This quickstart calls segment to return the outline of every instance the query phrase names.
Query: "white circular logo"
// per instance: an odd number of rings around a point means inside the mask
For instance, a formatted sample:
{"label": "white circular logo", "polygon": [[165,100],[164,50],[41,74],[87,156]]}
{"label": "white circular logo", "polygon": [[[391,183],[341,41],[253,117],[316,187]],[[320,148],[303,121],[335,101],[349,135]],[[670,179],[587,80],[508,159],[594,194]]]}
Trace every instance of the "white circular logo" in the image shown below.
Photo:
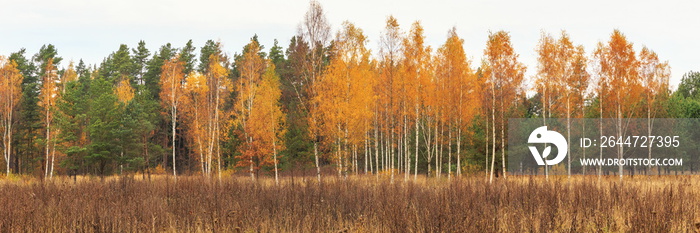
{"label": "white circular logo", "polygon": [[547,143],[552,144],[556,146],[558,151],[557,155],[554,159],[547,160],[547,158],[551,152],[551,146],[547,145],[544,149],[541,154],[539,152],[535,146],[529,146],[529,148],[538,165],[555,165],[563,161],[566,156],[568,144],[565,138],[559,133],[555,131],[548,131],[546,126],[541,126],[533,131],[530,135],[528,139],[528,143]]}

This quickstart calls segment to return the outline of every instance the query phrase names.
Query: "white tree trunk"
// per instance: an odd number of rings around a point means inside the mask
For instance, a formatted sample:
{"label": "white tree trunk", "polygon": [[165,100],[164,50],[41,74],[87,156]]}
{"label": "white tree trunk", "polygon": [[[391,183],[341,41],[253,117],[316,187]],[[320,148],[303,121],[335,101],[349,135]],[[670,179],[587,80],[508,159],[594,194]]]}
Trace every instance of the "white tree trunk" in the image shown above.
{"label": "white tree trunk", "polygon": [[418,115],[418,105],[416,105],[416,110],[415,108],[416,113],[415,126],[415,163],[414,180],[417,180],[418,170],[418,165],[419,145],[419,119],[420,119]]}
{"label": "white tree trunk", "polygon": [[[649,100],[647,112],[648,123],[647,121],[648,127],[648,134],[646,135],[652,135],[653,122],[652,118],[651,109],[653,101],[653,99],[651,100]],[[648,159],[651,160],[652,150],[652,146],[648,147]],[[651,165],[649,165],[647,169],[647,174],[650,174],[651,172]]]}
{"label": "white tree trunk", "polygon": [[410,167],[411,169],[410,162],[410,152],[409,145],[408,140],[409,142],[408,125],[408,117],[405,113],[404,118],[404,146],[405,162],[404,166],[405,172],[405,181],[409,180],[410,174]]}
{"label": "white tree trunk", "polygon": [[49,174],[49,159],[50,153],[49,155],[50,141],[51,140],[50,135],[51,131],[50,130],[51,121],[49,119],[49,112],[48,107],[47,105],[46,114],[46,138],[45,145],[46,143],[45,150],[45,178],[48,178]]}
{"label": "white tree trunk", "polygon": [[[278,165],[277,156],[277,154],[276,141],[277,140],[273,139],[273,157],[275,173],[275,181],[276,185],[279,185]],[[276,137],[276,135],[273,136]]]}
{"label": "white tree trunk", "polygon": [[54,168],[55,156],[55,143],[56,145],[55,138],[52,146],[51,159],[49,179],[52,179],[53,175]]}
{"label": "white tree trunk", "polygon": [[[10,108],[3,120],[4,129],[3,136],[3,141],[4,149],[3,153],[6,164],[6,176],[10,175],[11,152],[12,132],[12,122],[13,112],[11,108]],[[12,104],[14,101],[11,96],[8,104]]]}
{"label": "white tree trunk", "polygon": [[[213,134],[216,136],[210,140],[216,143],[217,150],[216,148],[217,156],[217,168],[218,178],[221,182],[221,169],[220,140],[220,121],[219,117],[220,97],[219,81],[217,78],[216,97],[215,106],[214,127]],[[211,174],[211,167],[212,159],[213,155],[211,153],[208,157],[208,163],[209,169],[208,173]]]}
{"label": "white tree trunk", "polygon": [[495,119],[495,85],[493,81],[492,82],[492,126],[493,124],[492,131],[492,150],[491,169],[489,179],[489,183],[493,182],[494,171],[495,163],[495,151],[496,141],[495,132],[496,128]]}
{"label": "white tree trunk", "polygon": [[319,164],[318,152],[318,148],[317,143],[315,138],[314,141],[314,150],[315,162],[317,174],[317,178],[318,182],[321,182],[321,176]]}
{"label": "white tree trunk", "polygon": [[452,158],[452,136],[452,127],[448,127],[448,179],[451,179],[452,172],[451,168],[452,162],[451,158]]}
{"label": "white tree trunk", "polygon": [[490,128],[489,119],[488,117],[489,116],[485,117],[486,121],[485,128],[485,139],[484,143],[485,147],[484,149],[485,153],[485,168],[484,166],[485,181],[488,181],[489,179],[490,172],[489,171],[489,134]]}
{"label": "white tree trunk", "polygon": [[[570,121],[571,117],[570,111],[571,113],[570,106],[570,101],[568,97],[567,98],[567,141],[569,141],[570,143],[571,135],[570,137],[571,131],[571,125]],[[568,157],[567,155],[568,169],[568,178],[571,178],[571,156],[572,156],[570,148],[572,147],[567,147],[567,151]]]}
{"label": "white tree trunk", "polygon": [[461,138],[461,127],[458,126],[457,145],[457,176],[460,177],[461,177]]}
{"label": "white tree trunk", "polygon": [[501,98],[501,144],[502,164],[502,170],[503,178],[506,179],[507,177],[506,167],[505,154],[505,135],[504,131],[505,125],[505,114],[504,112],[506,111],[504,103],[503,96]]}
{"label": "white tree trunk", "polygon": [[[599,120],[600,118],[599,125],[599,131],[601,138],[603,135],[603,110],[602,97],[603,96],[599,95]],[[602,177],[602,165],[599,165],[598,172],[598,179],[600,180]],[[599,148],[599,158],[602,162],[603,147],[601,145]]]}
{"label": "white tree trunk", "polygon": [[378,130],[379,126],[379,123],[377,119],[375,126],[374,134],[375,154],[375,163],[376,167],[375,172],[377,176],[377,179],[379,176],[380,169],[379,154],[380,142]]}
{"label": "white tree trunk", "polygon": [[[367,174],[368,172],[368,147],[367,139],[364,139],[364,173]],[[366,134],[365,136],[367,136]]]}
{"label": "white tree trunk", "polygon": [[177,108],[178,107],[175,106],[171,107],[172,135],[172,151],[173,171],[174,178],[177,179],[176,166],[176,160],[175,147],[176,147],[175,143],[176,131],[177,111]]}
{"label": "white tree trunk", "polygon": [[[543,125],[546,125],[546,121],[547,113],[546,111],[547,107],[547,103],[549,103],[549,101],[547,98],[547,90],[546,85],[544,85],[543,90],[543,96],[542,101],[543,109],[542,113],[543,121]],[[545,161],[545,177],[547,181],[548,179],[548,165]],[[547,145],[548,144],[545,144],[545,148]]]}

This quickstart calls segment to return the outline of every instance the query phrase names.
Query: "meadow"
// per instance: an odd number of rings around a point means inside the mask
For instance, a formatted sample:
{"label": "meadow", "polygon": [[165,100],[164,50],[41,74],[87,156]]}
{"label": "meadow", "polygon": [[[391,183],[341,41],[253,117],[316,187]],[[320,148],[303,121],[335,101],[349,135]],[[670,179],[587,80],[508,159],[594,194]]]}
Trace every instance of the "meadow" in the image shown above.
{"label": "meadow", "polygon": [[79,177],[75,180],[65,177],[56,177],[49,182],[31,178],[7,178],[0,180],[0,232],[7,232],[697,232],[700,227],[700,178],[692,176],[641,176],[627,177],[622,181],[617,177],[576,176],[570,179],[565,176],[556,176],[546,180],[542,177],[513,176],[497,179],[491,184],[482,176],[442,179],[420,177],[416,180],[405,181],[401,178],[376,177],[372,175],[347,177],[327,176],[318,183],[313,177],[299,178],[283,177],[279,185],[275,185],[274,179],[261,177],[255,181],[243,176],[226,176],[220,180],[193,176],[180,176],[176,181],[168,176],[157,176],[148,180],[138,176]]}

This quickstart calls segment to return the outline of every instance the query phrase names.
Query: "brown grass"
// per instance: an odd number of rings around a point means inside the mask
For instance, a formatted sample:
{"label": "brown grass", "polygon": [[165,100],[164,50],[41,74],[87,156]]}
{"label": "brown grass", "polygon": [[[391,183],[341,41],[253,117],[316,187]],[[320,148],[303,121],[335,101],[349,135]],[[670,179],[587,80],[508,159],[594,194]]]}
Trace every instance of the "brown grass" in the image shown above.
{"label": "brown grass", "polygon": [[644,177],[639,175],[620,182],[615,176],[598,181],[598,177],[558,177],[547,181],[539,177],[510,177],[490,185],[482,177],[442,180],[421,178],[417,181],[404,182],[400,177],[392,183],[385,178],[378,179],[374,176],[357,176],[344,179],[329,177],[319,184],[312,177],[304,180],[297,178],[293,184],[287,177],[280,186],[274,186],[274,180],[264,178],[253,182],[244,177],[227,177],[220,182],[197,177],[180,177],[177,182],[168,177],[157,177],[150,181],[137,178],[122,177],[94,178],[81,177],[74,183],[72,179],[57,178],[50,182],[27,179],[0,180],[0,231],[5,232],[334,232],[340,231],[357,232],[694,232],[700,220],[700,178],[691,176]]}

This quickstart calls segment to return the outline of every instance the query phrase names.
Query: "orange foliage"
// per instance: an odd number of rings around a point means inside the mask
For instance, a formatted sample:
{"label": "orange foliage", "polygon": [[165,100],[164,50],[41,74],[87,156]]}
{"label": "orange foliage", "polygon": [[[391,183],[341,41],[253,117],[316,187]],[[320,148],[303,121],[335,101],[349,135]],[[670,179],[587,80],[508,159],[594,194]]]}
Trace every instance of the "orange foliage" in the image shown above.
{"label": "orange foliage", "polygon": [[442,99],[445,99],[447,120],[461,128],[467,126],[462,124],[469,124],[478,105],[471,103],[475,98],[476,77],[467,58],[463,48],[464,41],[458,37],[454,28],[449,31],[448,38],[444,45],[438,49],[436,75],[438,81],[444,90]]}
{"label": "orange foliage", "polygon": [[160,82],[161,90],[160,94],[161,103],[165,109],[169,109],[169,116],[171,117],[172,149],[173,175],[176,175],[175,152],[175,148],[174,144],[176,135],[176,129],[178,113],[178,108],[181,102],[183,102],[184,98],[183,84],[185,80],[184,67],[184,62],[179,59],[179,55],[165,61],[162,67],[162,72],[160,78]]}
{"label": "orange foliage", "polygon": [[[519,98],[524,95],[524,74],[526,67],[517,60],[518,56],[514,51],[510,39],[510,35],[504,31],[499,31],[489,35],[486,48],[484,52],[485,58],[482,74],[487,74],[486,79],[487,85],[491,87],[488,94],[491,98],[491,118],[492,130],[490,133],[492,137],[492,147],[491,170],[490,181],[493,177],[496,148],[496,144],[499,144],[495,139],[500,138],[500,145],[502,171],[505,176],[505,138],[506,118],[512,114],[512,109]],[[500,134],[496,134],[497,125],[500,125]]]}
{"label": "orange foliage", "polygon": [[594,57],[596,61],[598,80],[598,95],[602,103],[604,117],[617,118],[631,118],[635,116],[636,108],[638,108],[637,101],[641,96],[642,90],[641,82],[638,71],[639,63],[636,58],[632,43],[628,42],[626,37],[618,30],[615,30],[611,36],[607,44],[599,43],[594,53]]}
{"label": "orange foliage", "polygon": [[[467,58],[463,46],[464,41],[458,37],[455,27],[448,32],[448,38],[444,45],[438,49],[436,73],[436,78],[438,85],[442,90],[440,94],[442,102],[444,114],[442,118],[445,124],[449,125],[448,140],[450,146],[455,135],[455,141],[457,145],[457,174],[461,174],[461,150],[462,132],[469,132],[467,129],[471,122],[475,113],[478,108],[476,92],[478,91],[475,75],[471,68],[470,62]],[[451,151],[450,147],[448,155],[451,156]],[[451,163],[451,157],[449,159]]]}
{"label": "orange foliage", "polygon": [[255,143],[256,153],[260,161],[259,166],[274,165],[277,163],[277,152],[283,149],[282,139],[285,132],[284,127],[284,114],[281,109],[280,102],[281,93],[279,76],[276,74],[274,64],[268,60],[266,69],[261,81],[258,85],[258,92],[254,98],[255,107],[252,110],[247,128]]}
{"label": "orange foliage", "polygon": [[182,110],[186,115],[187,119],[184,123],[188,126],[186,131],[191,150],[193,150],[195,154],[200,155],[198,159],[201,165],[202,173],[206,175],[206,160],[203,155],[207,152],[206,131],[208,114],[207,99],[208,87],[205,76],[197,72],[193,72],[186,77],[185,99],[186,103],[184,106],[188,106]]}
{"label": "orange foliage", "polygon": [[68,68],[66,69],[61,77],[60,83],[61,85],[61,93],[65,93],[66,86],[68,82],[75,81],[78,79],[78,75],[74,67],[74,63],[71,61],[69,64]]}
{"label": "orange foliage", "polygon": [[400,135],[403,130],[403,126],[399,123],[404,119],[400,118],[406,114],[407,106],[406,93],[408,84],[406,78],[402,71],[401,43],[402,37],[397,20],[391,16],[387,20],[385,30],[381,38],[380,59],[377,65],[378,81],[375,86],[376,102],[376,121],[377,127],[381,128],[386,135]]}
{"label": "orange foliage", "polygon": [[668,90],[669,86],[670,70],[668,62],[661,62],[659,59],[657,54],[649,49],[645,46],[639,54],[640,69],[639,72],[643,89],[643,94],[646,98],[647,106],[646,110],[647,112],[647,117],[651,118],[655,116],[656,112],[654,106],[656,103],[659,96],[665,94]]}
{"label": "orange foliage", "polygon": [[182,101],[183,91],[183,84],[185,80],[185,74],[183,73],[184,67],[184,62],[180,61],[179,56],[176,56],[168,60],[166,60],[162,68],[162,73],[160,77],[160,83],[161,89],[160,93],[161,103],[164,107],[171,109],[175,112],[178,106]]}
{"label": "orange foliage", "polygon": [[547,34],[543,34],[537,49],[538,55],[538,74],[535,82],[536,88],[540,93],[543,106],[542,116],[546,117],[569,117],[573,114],[579,117],[583,115],[583,108],[584,95],[588,87],[588,83],[589,75],[586,69],[588,62],[582,46],[575,47],[566,32],[562,31],[560,39],[556,40]]}
{"label": "orange foliage", "polygon": [[335,158],[340,166],[339,172],[343,170],[344,165],[352,146],[360,146],[367,135],[370,128],[365,120],[371,118],[374,100],[372,93],[374,73],[372,69],[373,64],[370,58],[370,52],[366,47],[366,38],[361,30],[348,22],[344,22],[342,30],[338,34],[334,43],[333,55],[329,64],[321,78],[315,85],[318,92],[312,101],[319,108],[313,109],[310,114],[321,120],[322,124],[313,125],[320,133],[324,140],[320,142],[331,147],[335,147],[336,154]]}
{"label": "orange foliage", "polygon": [[134,90],[131,86],[129,81],[127,78],[123,78],[117,85],[116,90],[115,88],[116,95],[119,101],[123,103],[127,103],[133,99],[134,97]]}
{"label": "orange foliage", "polygon": [[248,50],[237,64],[242,74],[236,86],[239,97],[234,105],[236,117],[236,122],[243,129],[240,135],[244,142],[237,166],[242,167],[250,167],[251,178],[254,172],[264,166],[275,165],[275,172],[277,168],[278,151],[283,150],[282,138],[285,132],[284,127],[284,118],[279,101],[281,96],[280,82],[279,77],[276,73],[274,64],[258,55],[261,47],[254,41],[248,44]]}
{"label": "orange foliage", "polygon": [[0,56],[0,128],[3,132],[2,137],[3,154],[6,164],[8,175],[10,171],[10,163],[12,136],[13,131],[12,127],[14,118],[13,114],[18,103],[21,97],[21,85],[23,77],[17,67],[16,62],[8,60],[4,57]]}
{"label": "orange foliage", "polygon": [[46,74],[42,78],[42,85],[40,93],[38,105],[44,108],[45,114],[45,119],[47,122],[52,120],[53,116],[51,109],[55,106],[56,100],[58,96],[57,82],[58,76],[56,68],[53,64],[53,59],[49,59],[45,68]]}

